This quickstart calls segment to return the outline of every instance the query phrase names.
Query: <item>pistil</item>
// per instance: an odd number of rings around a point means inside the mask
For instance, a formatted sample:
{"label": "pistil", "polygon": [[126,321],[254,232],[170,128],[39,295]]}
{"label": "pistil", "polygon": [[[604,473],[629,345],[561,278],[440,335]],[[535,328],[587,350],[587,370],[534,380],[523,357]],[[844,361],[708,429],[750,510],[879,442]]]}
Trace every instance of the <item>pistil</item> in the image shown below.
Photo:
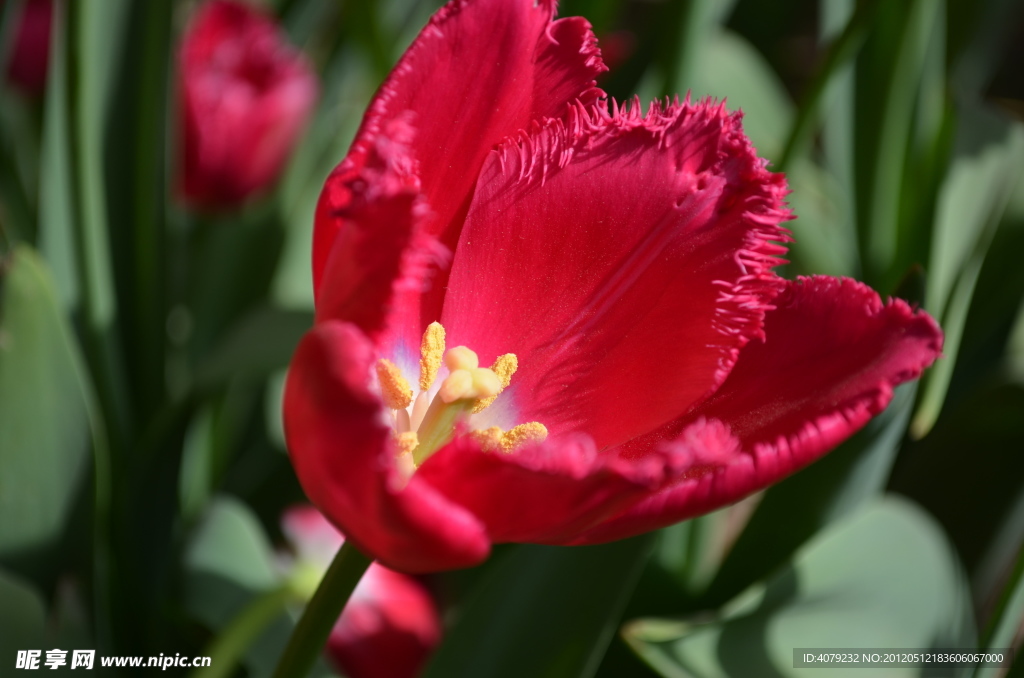
{"label": "pistil", "polygon": [[[392,410],[399,466],[409,475],[430,456],[450,442],[459,423],[489,406],[509,384],[518,367],[517,357],[513,354],[500,355],[490,368],[480,368],[477,354],[466,346],[458,346],[445,350],[445,329],[436,321],[427,327],[421,342],[419,393],[414,396],[412,388],[397,366],[387,359],[380,359],[375,366],[384,404]],[[513,452],[524,444],[544,440],[548,430],[538,422],[528,422],[504,431],[498,427],[468,433],[478,440],[485,451]],[[437,389],[436,396],[431,399],[430,390],[434,385],[442,364],[448,369],[448,374]]]}

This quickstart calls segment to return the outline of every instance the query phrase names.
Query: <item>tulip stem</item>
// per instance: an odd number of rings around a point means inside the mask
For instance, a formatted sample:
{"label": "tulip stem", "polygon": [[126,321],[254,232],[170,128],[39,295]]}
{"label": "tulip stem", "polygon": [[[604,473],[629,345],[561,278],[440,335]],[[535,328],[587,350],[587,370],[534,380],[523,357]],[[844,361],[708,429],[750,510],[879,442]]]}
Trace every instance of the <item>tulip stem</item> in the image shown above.
{"label": "tulip stem", "polygon": [[263,632],[274,618],[285,611],[288,603],[295,598],[293,591],[287,586],[281,586],[258,596],[243,609],[216,639],[204,654],[212,659],[209,666],[201,668],[192,674],[192,678],[223,678],[233,674],[238,661],[259,634]]}
{"label": "tulip stem", "polygon": [[373,560],[363,554],[347,540],[339,550],[298,622],[279,661],[273,678],[305,678],[320,655],[332,629],[354,589]]}

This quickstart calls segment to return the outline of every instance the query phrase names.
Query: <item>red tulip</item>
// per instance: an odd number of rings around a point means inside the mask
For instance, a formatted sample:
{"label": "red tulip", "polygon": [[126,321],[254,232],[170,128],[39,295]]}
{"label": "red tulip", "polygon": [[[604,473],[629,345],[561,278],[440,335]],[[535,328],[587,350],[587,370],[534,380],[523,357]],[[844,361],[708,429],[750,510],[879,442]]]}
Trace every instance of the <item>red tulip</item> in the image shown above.
{"label": "red tulip", "polygon": [[[326,650],[331,660],[348,678],[413,678],[440,640],[441,634],[440,617],[431,597],[422,584],[410,577],[373,563],[359,583],[329,636]],[[314,507],[299,506],[288,510],[282,521],[284,532],[294,547],[301,564],[325,571],[332,557],[345,539]]]}
{"label": "red tulip", "polygon": [[231,207],[267,188],[277,179],[308,119],[316,99],[318,87],[315,75],[302,55],[289,45],[272,19],[251,6],[232,0],[213,0],[202,6],[188,27],[179,53],[181,149],[179,185],[182,198],[198,206],[218,208]]}
{"label": "red tulip", "polygon": [[[50,36],[53,18],[53,0],[25,0],[21,7],[20,15],[16,20],[13,43],[9,48],[7,71],[8,79],[26,93],[37,96],[41,94],[45,88],[49,59]],[[2,12],[4,3],[0,1],[0,12]]]}
{"label": "red tulip", "polygon": [[941,352],[941,332],[931,318],[856,282],[822,277],[787,281],[773,273],[787,240],[784,177],[767,171],[741,130],[740,117],[711,102],[620,106],[599,101],[593,78],[604,70],[588,24],[578,17],[553,21],[553,0],[469,0],[450,3],[437,14],[407,52],[370,106],[350,153],[327,180],[318,208],[313,256],[316,322],[294,355],[283,404],[292,462],[308,496],[360,549],[399,570],[426,571],[474,565],[486,557],[493,542],[586,544],[642,533],[724,506],[781,479],[822,456],[887,406],[894,385],[915,377]]}

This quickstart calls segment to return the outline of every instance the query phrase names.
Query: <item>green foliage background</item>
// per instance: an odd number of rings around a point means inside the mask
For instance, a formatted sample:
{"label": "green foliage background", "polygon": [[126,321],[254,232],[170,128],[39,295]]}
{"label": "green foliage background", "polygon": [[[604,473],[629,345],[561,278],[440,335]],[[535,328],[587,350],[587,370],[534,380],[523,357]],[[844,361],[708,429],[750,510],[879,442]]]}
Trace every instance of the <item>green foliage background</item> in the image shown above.
{"label": "green foliage background", "polygon": [[[790,178],[795,240],[786,274],[848,275],[924,306],[946,331],[945,356],[918,385],[903,386],[887,411],[831,455],[752,500],[653,534],[595,548],[501,546],[488,564],[428,579],[446,611],[446,640],[425,672],[429,678],[469,676],[827,676],[828,670],[793,669],[793,647],[1009,647],[1022,642],[1024,610],[1024,240],[1024,7],[1012,0],[790,0],[563,0],[560,15],[586,15],[617,62],[601,84],[615,97],[714,96],[744,110],[746,130],[763,156]],[[312,313],[309,261],[313,207],[326,173],[342,158],[374,89],[438,4],[435,0],[278,0],[268,5],[320,72],[323,95],[311,125],[274,193],[233,215],[201,216],[180,208],[169,185],[175,154],[174,50],[193,2],[165,0],[69,0],[57,14],[47,93],[35,100],[0,85],[0,674],[7,676],[18,648],[96,647],[100,654],[203,654],[240,611],[283,585],[273,563],[281,510],[303,498],[283,449],[279,410],[283,370]],[[238,675],[269,676],[300,604],[284,598],[253,642],[238,648]],[[945,673],[903,670],[872,675],[1006,676],[1007,669],[967,668]],[[0,15],[0,45],[8,45],[19,0],[7,0]]]}

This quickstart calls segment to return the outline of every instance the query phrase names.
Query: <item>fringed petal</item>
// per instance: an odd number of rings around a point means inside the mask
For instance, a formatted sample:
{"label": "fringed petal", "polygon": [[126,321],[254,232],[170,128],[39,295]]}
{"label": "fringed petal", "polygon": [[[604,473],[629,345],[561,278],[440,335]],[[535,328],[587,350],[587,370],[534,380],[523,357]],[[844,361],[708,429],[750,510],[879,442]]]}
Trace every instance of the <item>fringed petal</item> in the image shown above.
{"label": "fringed petal", "polygon": [[[419,307],[407,292],[417,293],[426,287],[429,270],[450,260],[448,251],[422,229],[428,211],[421,196],[409,146],[414,134],[406,116],[398,118],[377,136],[364,165],[345,181],[333,183],[330,188],[343,206],[329,216],[342,226],[333,242],[329,264],[325,269],[325,283],[317,304],[317,321],[338,320],[352,323],[377,341],[387,327],[415,325]],[[321,200],[318,209],[326,209],[331,201]]]}
{"label": "fringed petal", "polygon": [[521,420],[539,420],[554,433],[585,432],[604,450],[668,422],[723,383],[745,342],[762,336],[763,317],[784,282],[771,271],[790,236],[779,224],[790,216],[784,205],[785,178],[768,172],[743,134],[739,114],[729,114],[722,105],[707,102],[652,105],[645,116],[638,106],[576,106],[566,121],[550,121],[504,144],[486,163],[457,248],[442,318],[453,343],[473,346],[485,363],[503,353],[516,353],[520,367],[505,398],[511,398]]}
{"label": "fringed petal", "polygon": [[616,451],[617,456],[641,461],[649,453],[663,454],[664,439],[680,445],[696,422],[716,420],[724,422],[735,442],[723,461],[688,469],[678,481],[573,543],[591,543],[609,541],[671,524],[730,504],[803,468],[846,439],[886,407],[896,385],[915,378],[941,354],[942,332],[928,314],[913,311],[904,301],[895,298],[884,304],[873,290],[857,281],[819,276],[791,282],[765,320],[766,341],[747,344],[725,383],[714,395],[677,422]]}
{"label": "fringed petal", "polygon": [[429,231],[450,248],[457,242],[460,220],[486,154],[506,136],[513,135],[536,119],[562,115],[573,100],[592,102],[604,95],[595,85],[595,77],[606,70],[589,24],[580,17],[552,21],[556,3],[549,0],[453,0],[435,14],[382,85],[367,112],[350,153],[327,181],[318,212],[313,258],[314,292],[319,294],[329,251],[342,224],[330,217],[345,206],[346,192],[333,188],[356,174],[371,152],[378,134],[397,117],[410,113],[417,131],[413,152],[424,195],[434,214]]}
{"label": "fringed petal", "polygon": [[469,437],[458,438],[429,459],[416,473],[451,502],[471,511],[484,525],[492,542],[564,543],[590,526],[605,520],[659,487],[679,472],[684,459],[667,450],[666,454],[649,456],[639,464],[599,454],[587,436],[569,436],[522,447],[511,454],[481,451],[478,443]]}

